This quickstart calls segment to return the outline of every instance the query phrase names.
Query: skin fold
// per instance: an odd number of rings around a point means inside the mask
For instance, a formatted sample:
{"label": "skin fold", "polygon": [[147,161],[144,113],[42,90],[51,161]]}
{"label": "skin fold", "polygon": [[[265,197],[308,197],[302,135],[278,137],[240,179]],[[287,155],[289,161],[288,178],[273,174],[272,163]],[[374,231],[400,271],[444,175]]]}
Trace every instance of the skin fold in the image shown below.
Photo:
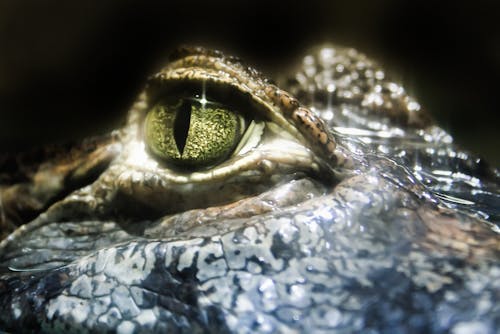
{"label": "skin fold", "polygon": [[106,136],[91,138],[76,145],[62,145],[0,159],[0,225],[3,238],[0,244],[0,329],[13,332],[224,333],[366,332],[493,333],[500,325],[500,281],[498,225],[500,218],[499,173],[477,157],[454,146],[452,137],[436,125],[424,109],[368,57],[352,49],[329,45],[314,48],[302,58],[296,68],[274,82],[236,58],[217,51],[193,47],[179,48],[156,74],[151,75],[127,115],[125,125]]}

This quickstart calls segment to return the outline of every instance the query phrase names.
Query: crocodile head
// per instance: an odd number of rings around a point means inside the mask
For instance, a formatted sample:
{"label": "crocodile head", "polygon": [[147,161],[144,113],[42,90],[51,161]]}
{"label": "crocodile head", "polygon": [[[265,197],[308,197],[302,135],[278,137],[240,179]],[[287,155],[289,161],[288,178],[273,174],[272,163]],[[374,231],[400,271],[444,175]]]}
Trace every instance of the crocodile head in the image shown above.
{"label": "crocodile head", "polygon": [[304,57],[300,70],[281,84],[285,91],[233,57],[200,48],[182,48],[173,54],[168,64],[150,78],[128,114],[126,125],[107,136],[90,139],[76,146],[61,146],[2,160],[0,192],[0,219],[4,235],[13,230],[0,244],[0,328],[17,332],[262,332],[353,332],[365,330],[375,332],[493,332],[500,324],[499,294],[500,280],[498,228],[499,214],[499,174],[475,157],[455,147],[450,136],[434,124],[417,103],[368,58],[352,49],[325,46]]}

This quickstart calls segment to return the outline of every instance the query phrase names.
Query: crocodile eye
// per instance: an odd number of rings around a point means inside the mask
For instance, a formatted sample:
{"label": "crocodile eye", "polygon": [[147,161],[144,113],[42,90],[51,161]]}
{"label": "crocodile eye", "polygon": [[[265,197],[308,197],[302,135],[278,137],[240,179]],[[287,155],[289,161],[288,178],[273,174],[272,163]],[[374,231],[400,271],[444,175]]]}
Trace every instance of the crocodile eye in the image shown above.
{"label": "crocodile eye", "polygon": [[227,158],[234,150],[241,139],[246,128],[246,121],[242,114],[225,105],[205,99],[207,98],[196,95],[192,97],[183,97],[165,100],[161,100],[155,104],[147,114],[144,125],[144,136],[146,145],[153,156],[162,161],[173,166],[194,169],[211,166]]}

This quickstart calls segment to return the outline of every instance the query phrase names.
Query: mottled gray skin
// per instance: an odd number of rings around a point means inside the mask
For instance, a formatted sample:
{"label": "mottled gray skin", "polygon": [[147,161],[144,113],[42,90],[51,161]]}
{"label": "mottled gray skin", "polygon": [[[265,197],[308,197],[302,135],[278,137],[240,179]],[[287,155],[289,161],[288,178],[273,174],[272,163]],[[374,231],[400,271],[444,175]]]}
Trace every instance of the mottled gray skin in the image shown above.
{"label": "mottled gray skin", "polygon": [[[170,176],[189,176],[191,172],[173,172],[140,150],[142,119],[150,104],[142,94],[130,112],[127,126],[108,137],[83,145],[67,154],[48,154],[45,160],[26,169],[25,178],[2,175],[0,218],[3,226],[21,226],[0,244],[0,328],[7,331],[23,332],[216,333],[321,333],[382,332],[405,333],[496,333],[500,325],[500,278],[498,226],[500,214],[499,174],[479,159],[454,147],[451,137],[427,118],[419,105],[364,56],[350,49],[320,48],[304,58],[300,70],[280,84],[319,117],[336,140],[335,153],[326,154],[297,122],[279,124],[285,140],[297,140],[297,156],[275,142],[282,135],[267,124],[261,142],[249,151],[262,153],[245,168],[208,180],[175,183]],[[37,217],[30,222],[22,220],[27,212]],[[233,166],[240,157],[232,157],[225,166]]]}

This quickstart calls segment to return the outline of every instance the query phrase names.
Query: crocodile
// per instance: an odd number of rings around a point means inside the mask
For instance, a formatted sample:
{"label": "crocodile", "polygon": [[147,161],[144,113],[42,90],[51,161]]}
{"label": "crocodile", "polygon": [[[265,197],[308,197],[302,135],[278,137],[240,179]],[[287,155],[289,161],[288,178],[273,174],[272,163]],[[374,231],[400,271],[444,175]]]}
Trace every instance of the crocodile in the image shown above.
{"label": "crocodile", "polygon": [[425,109],[374,61],[355,49],[325,44],[310,50],[293,70],[273,81],[235,57],[200,47],[182,47],[172,53],[167,64],[149,78],[128,113],[123,126],[106,135],[90,138],[75,144],[60,144],[0,159],[0,327],[7,332],[138,333],[346,333],[355,332],[378,333],[495,333],[500,327],[500,243],[498,238],[500,217],[500,173],[483,160],[453,144],[453,137],[437,125]]}

